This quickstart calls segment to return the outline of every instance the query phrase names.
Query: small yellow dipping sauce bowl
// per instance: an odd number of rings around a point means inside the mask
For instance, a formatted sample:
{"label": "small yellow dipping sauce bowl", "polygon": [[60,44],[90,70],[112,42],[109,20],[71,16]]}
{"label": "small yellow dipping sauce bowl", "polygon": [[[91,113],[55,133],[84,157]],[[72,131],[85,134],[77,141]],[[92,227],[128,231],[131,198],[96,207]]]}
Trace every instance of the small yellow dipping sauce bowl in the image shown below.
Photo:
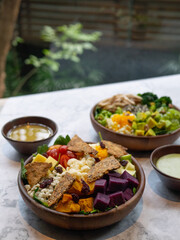
{"label": "small yellow dipping sauce bowl", "polygon": [[[38,146],[45,144],[48,144],[55,135],[57,132],[58,128],[56,123],[50,119],[44,117],[36,116],[24,116],[26,117],[17,118],[6,123],[2,128],[1,132],[5,139],[19,152],[26,155],[29,155],[37,151]],[[39,130],[44,129],[42,130],[47,130],[46,134],[40,133],[41,136],[40,136],[36,138],[37,133],[34,134],[35,140],[33,140],[33,138],[25,136],[25,134],[22,134],[23,137],[21,139],[20,137],[16,139],[12,134],[14,130],[19,128],[19,132],[27,132],[26,127],[28,130],[33,127],[34,129],[34,126],[39,126]],[[32,135],[33,135],[34,130],[33,128]]]}

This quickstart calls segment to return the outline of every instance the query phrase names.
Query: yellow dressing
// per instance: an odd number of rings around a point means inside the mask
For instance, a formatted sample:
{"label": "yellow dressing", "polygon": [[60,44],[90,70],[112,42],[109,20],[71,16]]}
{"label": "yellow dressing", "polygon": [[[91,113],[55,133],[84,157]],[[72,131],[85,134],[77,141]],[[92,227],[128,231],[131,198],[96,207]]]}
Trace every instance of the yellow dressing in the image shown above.
{"label": "yellow dressing", "polygon": [[44,125],[36,124],[32,124],[26,123],[28,124],[20,125],[19,125],[13,128],[8,132],[7,136],[12,139],[14,140],[21,141],[25,141],[29,142],[34,141],[45,139],[52,135],[52,129]]}

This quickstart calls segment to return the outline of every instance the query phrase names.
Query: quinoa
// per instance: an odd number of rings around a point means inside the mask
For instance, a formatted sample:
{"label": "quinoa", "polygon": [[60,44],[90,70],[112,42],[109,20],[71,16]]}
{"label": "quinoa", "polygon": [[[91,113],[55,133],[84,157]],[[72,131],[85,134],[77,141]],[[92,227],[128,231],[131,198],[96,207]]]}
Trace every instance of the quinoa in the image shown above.
{"label": "quinoa", "polygon": [[40,182],[36,184],[32,187],[29,184],[25,185],[25,187],[29,196],[31,196],[33,199],[34,191],[38,188],[39,188],[37,192],[36,193],[37,198],[41,201],[43,202],[47,202],[49,198],[54,190],[55,187],[59,182],[61,178],[65,173],[66,172],[60,173],[58,173],[55,169],[48,175],[48,179],[49,177],[53,178],[53,180],[51,184],[44,188],[40,188],[40,183],[44,181],[45,178],[43,178]]}

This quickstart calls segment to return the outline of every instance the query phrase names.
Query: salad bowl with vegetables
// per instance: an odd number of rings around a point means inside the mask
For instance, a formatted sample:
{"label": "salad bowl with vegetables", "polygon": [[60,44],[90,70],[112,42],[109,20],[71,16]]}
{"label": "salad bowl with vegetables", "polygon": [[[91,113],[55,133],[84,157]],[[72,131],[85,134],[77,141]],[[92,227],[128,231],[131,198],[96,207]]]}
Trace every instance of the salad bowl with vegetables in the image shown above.
{"label": "salad bowl with vegetables", "polygon": [[136,95],[128,94],[119,94],[112,97],[104,100],[96,104],[92,109],[90,115],[91,121],[94,128],[97,132],[101,132],[104,139],[108,139],[114,142],[121,144],[129,149],[134,150],[152,150],[162,145],[173,143],[180,135],[180,112],[178,108],[172,104],[171,97],[165,96],[158,98],[158,96],[149,92],[144,93]]}
{"label": "salad bowl with vegetables", "polygon": [[68,135],[65,138],[59,135],[53,146],[44,145],[38,148],[37,153],[34,154],[25,161],[21,160],[21,170],[18,176],[18,185],[20,193],[26,204],[30,207],[32,211],[42,219],[52,224],[63,228],[80,230],[101,228],[112,224],[119,221],[131,212],[140,199],[143,193],[145,185],[145,178],[143,170],[138,162],[134,157],[127,153],[126,148],[118,144],[113,143],[109,141],[103,140],[97,143],[88,143],[83,141],[79,136],[75,135],[71,140]]}

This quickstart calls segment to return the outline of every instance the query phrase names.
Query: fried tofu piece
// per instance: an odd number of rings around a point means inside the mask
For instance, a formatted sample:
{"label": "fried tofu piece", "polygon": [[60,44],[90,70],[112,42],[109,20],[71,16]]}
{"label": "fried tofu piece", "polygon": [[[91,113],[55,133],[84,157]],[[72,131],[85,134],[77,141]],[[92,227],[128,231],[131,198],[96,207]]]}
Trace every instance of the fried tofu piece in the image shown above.
{"label": "fried tofu piece", "polygon": [[48,171],[52,166],[52,164],[51,163],[41,162],[34,162],[27,164],[25,167],[27,171],[26,173],[28,182],[29,183],[31,187],[38,183],[41,179],[42,178],[46,176]]}
{"label": "fried tofu piece", "polygon": [[76,134],[70,141],[67,145],[69,150],[71,151],[78,152],[82,152],[86,153],[91,154],[91,153],[95,155],[97,154],[97,151],[91,147],[79,137]]}
{"label": "fried tofu piece", "polygon": [[66,172],[65,175],[62,176],[59,182],[56,186],[48,201],[48,205],[49,207],[57,203],[62,197],[65,192],[66,192],[70,189],[72,185],[75,180],[70,173]]}
{"label": "fried tofu piece", "polygon": [[108,157],[101,161],[97,163],[93,166],[90,169],[88,173],[87,180],[88,182],[92,182],[98,180],[96,179],[100,179],[103,175],[108,173],[109,171],[117,169],[120,167],[120,163],[119,162],[114,156],[109,156],[111,157]]}
{"label": "fried tofu piece", "polygon": [[114,156],[118,158],[128,153],[125,151],[128,149],[122,146],[122,145],[111,142],[110,141],[102,140],[102,142],[105,146],[106,147],[109,154]]}

